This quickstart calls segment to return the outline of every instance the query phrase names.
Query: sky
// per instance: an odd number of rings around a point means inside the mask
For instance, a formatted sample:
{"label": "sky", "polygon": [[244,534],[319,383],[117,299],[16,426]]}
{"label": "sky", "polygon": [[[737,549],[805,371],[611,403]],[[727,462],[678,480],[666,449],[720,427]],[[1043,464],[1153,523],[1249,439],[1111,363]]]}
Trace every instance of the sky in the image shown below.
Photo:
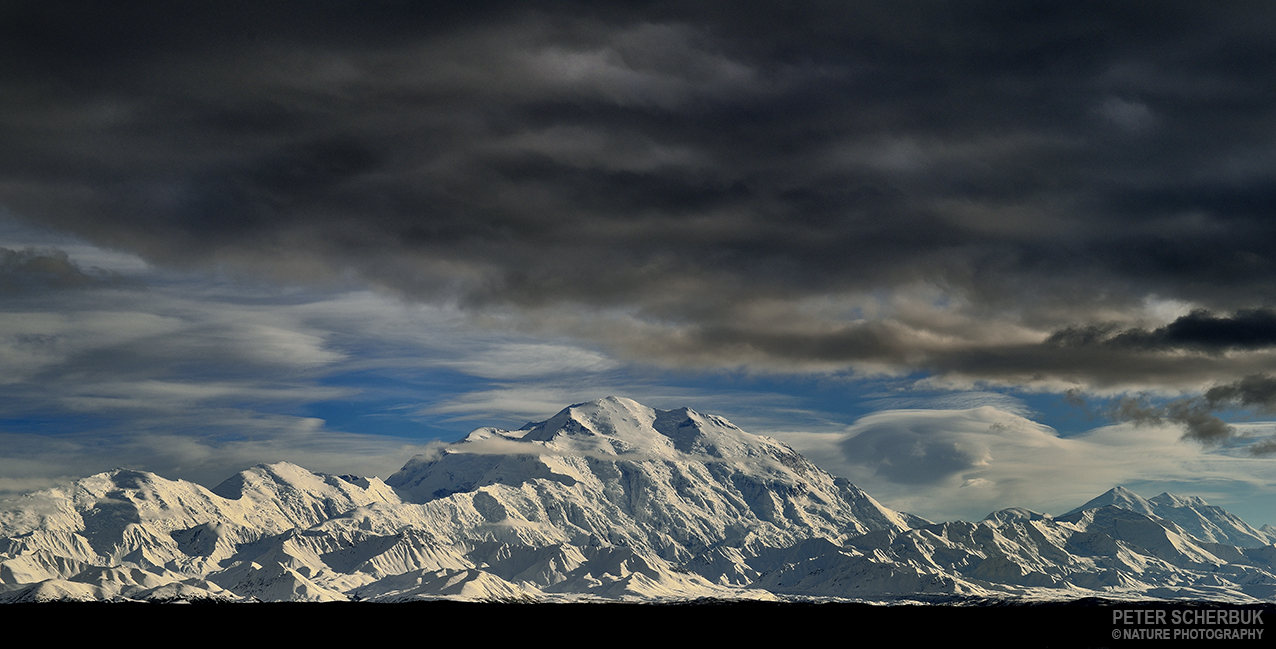
{"label": "sky", "polygon": [[1198,495],[1259,525],[1276,522],[1276,11],[1266,2],[521,2],[425,3],[394,1],[111,3],[18,0],[0,4],[0,494],[13,494],[124,465],[211,485],[254,463],[288,460],[318,471],[387,476],[414,454],[483,426],[517,427],[577,403],[618,394],[657,408],[691,407],[787,442],[888,505],[937,520],[972,519],[1014,505],[1058,515],[1115,486]]}

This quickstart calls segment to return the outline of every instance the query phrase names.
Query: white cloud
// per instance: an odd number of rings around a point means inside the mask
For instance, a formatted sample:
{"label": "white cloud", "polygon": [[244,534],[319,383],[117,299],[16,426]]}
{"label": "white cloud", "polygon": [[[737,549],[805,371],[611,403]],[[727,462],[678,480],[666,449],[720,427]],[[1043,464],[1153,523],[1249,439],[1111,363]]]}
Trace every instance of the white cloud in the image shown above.
{"label": "white cloud", "polygon": [[502,379],[515,379],[576,373],[594,373],[614,369],[618,364],[603,354],[579,347],[557,344],[507,342],[494,344],[490,348],[475,350],[474,354],[463,359],[442,361],[437,364],[475,376]]}
{"label": "white cloud", "polygon": [[[84,310],[69,313],[47,312],[0,312],[0,362],[5,368],[0,383],[17,383],[28,379],[35,374],[67,361],[74,356],[136,343],[181,330],[182,322],[175,317],[135,311],[105,311],[90,307]],[[57,308],[65,304],[50,304]]]}

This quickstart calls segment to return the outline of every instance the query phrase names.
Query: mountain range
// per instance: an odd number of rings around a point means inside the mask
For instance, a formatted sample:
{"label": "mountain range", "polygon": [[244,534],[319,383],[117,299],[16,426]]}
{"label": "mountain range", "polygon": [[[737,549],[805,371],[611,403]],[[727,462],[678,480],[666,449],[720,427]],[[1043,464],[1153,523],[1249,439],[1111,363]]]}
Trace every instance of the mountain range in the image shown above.
{"label": "mountain range", "polygon": [[141,471],[117,469],[3,503],[0,513],[0,602],[59,600],[406,601],[437,598],[510,601],[842,598],[874,601],[908,597],[946,598],[1071,599],[1091,596],[1255,602],[1276,600],[1276,528],[1258,528],[1198,498],[1163,494],[1147,500],[1120,486],[1059,517],[1015,507],[995,512],[980,522],[935,522],[885,507],[846,480],[832,476],[780,441],[747,433],[723,418],[686,409],[656,410],[624,398],[611,397],[567,407],[549,419],[513,431],[484,427],[430,455],[418,455],[390,478],[319,474],[287,462],[250,467],[211,489]]}

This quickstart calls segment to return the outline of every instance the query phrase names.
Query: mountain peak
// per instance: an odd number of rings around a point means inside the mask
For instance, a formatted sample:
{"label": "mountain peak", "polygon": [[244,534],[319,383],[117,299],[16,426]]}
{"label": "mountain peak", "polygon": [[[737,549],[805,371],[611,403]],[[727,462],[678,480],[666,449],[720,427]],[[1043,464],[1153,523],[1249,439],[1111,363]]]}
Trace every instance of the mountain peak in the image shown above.
{"label": "mountain peak", "polygon": [[1198,496],[1182,496],[1165,492],[1148,500],[1151,503],[1173,507],[1207,507],[1210,505]]}
{"label": "mountain peak", "polygon": [[1116,486],[1103,494],[1064,514],[1065,516],[1086,510],[1106,506],[1113,506],[1147,515],[1155,516],[1155,504],[1122,486]]}
{"label": "mountain peak", "polygon": [[76,483],[83,496],[91,498],[105,498],[107,494],[124,491],[152,493],[158,490],[164,490],[181,481],[171,481],[153,473],[127,468],[117,468],[100,473],[81,479]]}
{"label": "mountain peak", "polygon": [[568,406],[546,421],[528,427],[523,439],[530,441],[550,441],[558,435],[589,433],[608,436],[626,436],[625,433],[642,433],[649,429],[656,416],[656,411],[632,400],[620,397],[609,396],[597,400],[575,404]]}
{"label": "mountain peak", "polygon": [[982,521],[997,526],[1027,521],[1035,521],[1050,520],[1051,516],[1022,507],[1013,507],[992,512],[985,517]]}
{"label": "mountain peak", "polygon": [[[520,491],[535,483],[537,492],[579,503],[586,492],[615,517],[641,503],[636,516],[645,521],[661,520],[658,535],[686,536],[691,546],[716,543],[747,534],[781,537],[811,533],[832,537],[878,529],[906,529],[905,521],[847,483],[841,483],[777,440],[747,433],[721,417],[701,414],[688,408],[657,410],[628,399],[614,396],[568,406],[547,420],[513,431],[482,427],[434,457],[418,456],[385,481],[407,499],[424,503],[482,490],[481,501],[510,487]],[[622,532],[601,521],[582,525],[603,537]],[[683,529],[688,515],[701,521]],[[496,507],[489,512],[496,520],[505,520]],[[648,532],[623,531],[645,540]]]}
{"label": "mountain peak", "polygon": [[1118,486],[1064,515],[1065,516],[1100,507],[1111,506],[1171,522],[1203,541],[1214,543],[1224,543],[1241,547],[1257,547],[1271,544],[1275,539],[1269,533],[1254,528],[1233,514],[1210,504],[1197,496],[1181,496],[1164,492],[1150,499],[1146,499],[1123,487]]}
{"label": "mountain peak", "polygon": [[793,450],[771,438],[749,434],[722,417],[702,414],[687,407],[670,410],[657,410],[624,397],[611,396],[569,406],[543,422],[528,424],[518,431],[505,431],[491,428],[475,430],[464,441],[477,441],[498,436],[510,440],[541,443],[556,451],[608,455],[639,455],[671,459],[681,454],[722,459],[773,454],[793,454]]}

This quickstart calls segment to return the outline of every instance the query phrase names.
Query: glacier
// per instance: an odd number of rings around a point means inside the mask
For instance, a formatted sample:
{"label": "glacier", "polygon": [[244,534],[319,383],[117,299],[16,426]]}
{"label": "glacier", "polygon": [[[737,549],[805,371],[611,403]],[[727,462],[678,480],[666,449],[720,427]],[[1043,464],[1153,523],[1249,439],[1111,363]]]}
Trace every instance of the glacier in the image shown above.
{"label": "glacier", "polygon": [[1019,508],[1001,510],[978,522],[934,522],[886,507],[844,479],[834,477],[776,439],[749,434],[720,417],[688,409],[656,410],[617,396],[570,406],[547,420],[512,430],[482,428],[430,455],[417,456],[388,478],[320,474],[286,462],[254,466],[211,488],[142,471],[117,469],[5,502],[0,510],[0,603],[64,600],[227,601],[686,601],[704,598],[773,601],[799,599],[878,601],[900,598],[968,597],[1041,600],[1101,598],[1270,602],[1276,599],[1276,529],[1256,527],[1198,498],[1163,494],[1147,500],[1120,486],[1059,517]]}

